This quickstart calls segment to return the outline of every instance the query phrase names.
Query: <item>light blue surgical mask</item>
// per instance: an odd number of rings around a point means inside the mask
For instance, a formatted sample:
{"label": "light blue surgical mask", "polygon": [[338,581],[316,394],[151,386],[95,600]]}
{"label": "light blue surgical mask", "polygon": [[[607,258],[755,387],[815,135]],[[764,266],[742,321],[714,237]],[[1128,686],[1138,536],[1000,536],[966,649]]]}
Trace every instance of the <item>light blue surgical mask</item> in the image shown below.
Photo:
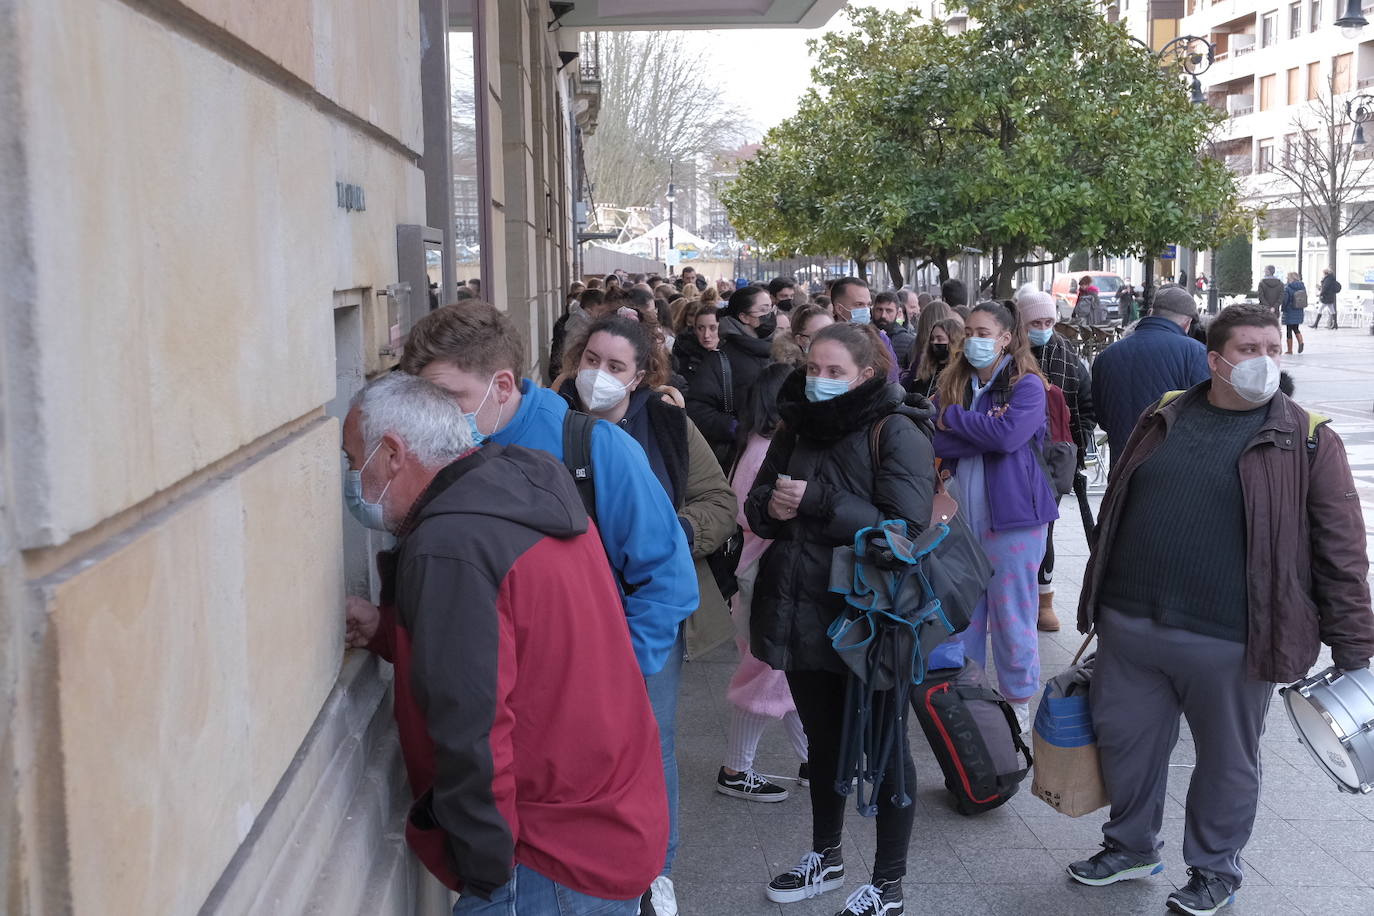
{"label": "light blue surgical mask", "polygon": [[1049,341],[1053,333],[1053,329],[1030,329],[1028,332],[1028,337],[1032,345],[1038,347],[1046,345]]}
{"label": "light blue surgical mask", "polygon": [[346,505],[350,512],[359,523],[368,528],[383,531],[388,530],[384,518],[383,500],[391,481],[388,481],[376,502],[368,502],[363,496],[362,473],[381,445],[380,441],[368,456],[361,469],[347,471],[345,475],[343,493]]}
{"label": "light blue surgical mask", "polygon": [[857,324],[869,324],[871,320],[871,308],[865,306],[853,309],[852,308],[850,322]]}
{"label": "light blue surgical mask", "polygon": [[826,401],[841,395],[849,391],[852,380],[828,378],[817,376],[808,376],[805,382],[805,394],[808,400],[813,402]]}
{"label": "light blue surgical mask", "polygon": [[989,367],[997,358],[998,354],[996,342],[993,338],[968,337],[964,343],[964,355],[970,364],[979,369]]}
{"label": "light blue surgical mask", "polygon": [[476,411],[463,414],[469,428],[474,447],[482,445],[500,426],[501,413],[504,405],[498,403],[498,416],[491,433],[485,434],[480,432],[477,423],[477,415],[483,408],[493,389],[495,375],[493,374],[483,399]]}

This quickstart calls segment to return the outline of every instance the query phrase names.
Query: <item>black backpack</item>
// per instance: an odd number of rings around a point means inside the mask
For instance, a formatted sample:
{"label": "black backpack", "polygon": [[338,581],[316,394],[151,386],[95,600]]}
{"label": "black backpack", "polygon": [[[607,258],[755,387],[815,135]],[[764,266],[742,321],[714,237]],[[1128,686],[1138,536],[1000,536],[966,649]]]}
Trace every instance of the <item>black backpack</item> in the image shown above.
{"label": "black backpack", "polygon": [[945,777],[945,784],[959,813],[968,816],[997,808],[1014,796],[1033,763],[1030,751],[1022,738],[1016,716],[1009,702],[997,691],[986,685],[981,667],[967,660],[963,668],[927,672],[924,682],[914,688],[911,702]]}
{"label": "black backpack", "polygon": [[[591,456],[593,432],[597,421],[594,417],[570,408],[565,415],[563,426],[563,461],[573,478],[582,502],[592,522],[597,524],[596,488],[595,473]],[[743,530],[737,525],[734,534],[714,552],[706,558],[718,588],[727,602],[738,590],[736,572],[743,547]],[[622,581],[622,587],[628,596],[635,588]]]}

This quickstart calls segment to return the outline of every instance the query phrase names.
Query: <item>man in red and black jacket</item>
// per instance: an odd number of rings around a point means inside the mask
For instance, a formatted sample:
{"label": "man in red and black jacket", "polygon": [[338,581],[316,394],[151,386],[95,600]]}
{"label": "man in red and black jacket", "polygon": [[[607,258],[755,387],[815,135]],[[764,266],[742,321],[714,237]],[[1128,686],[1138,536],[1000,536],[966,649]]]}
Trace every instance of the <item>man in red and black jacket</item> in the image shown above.
{"label": "man in red and black jacket", "polygon": [[407,841],[428,869],[448,886],[463,893],[455,913],[507,912],[518,898],[520,912],[553,912],[569,893],[621,903],[629,915],[664,863],[669,821],[656,727],[605,552],[565,468],[544,452],[492,444],[473,450],[467,424],[453,398],[423,379],[394,372],[365,388],[346,420],[343,439],[350,466],[345,495],[359,521],[395,532],[397,547],[378,558],[383,577],[383,608],[350,614],[349,644],[363,644],[395,663],[396,716],[415,801],[407,821]]}

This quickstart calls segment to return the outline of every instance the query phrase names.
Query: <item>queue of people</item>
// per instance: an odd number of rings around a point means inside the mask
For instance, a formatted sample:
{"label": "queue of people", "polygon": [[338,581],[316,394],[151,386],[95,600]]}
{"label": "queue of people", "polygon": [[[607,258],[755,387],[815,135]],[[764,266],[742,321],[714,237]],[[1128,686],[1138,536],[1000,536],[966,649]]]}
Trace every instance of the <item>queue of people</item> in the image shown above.
{"label": "queue of people", "polygon": [[[847,669],[832,643],[832,626],[847,613],[845,597],[831,589],[831,557],[864,530],[895,520],[916,537],[930,525],[937,492],[948,492],[995,571],[968,622],[940,651],[987,670],[1026,734],[1042,680],[1038,631],[1055,630],[1053,530],[1061,501],[1044,459],[1053,405],[1065,404],[1080,464],[1101,424],[1116,466],[1095,528],[1077,619],[1102,640],[1091,703],[1111,805],[1101,853],[1067,866],[1072,880],[1094,887],[1157,873],[1168,758],[1185,717],[1200,748],[1183,845],[1192,878],[1168,900],[1179,913],[1212,914],[1234,899],[1258,797],[1258,736],[1274,683],[1302,677],[1325,641],[1343,669],[1367,666],[1374,649],[1364,528],[1343,446],[1330,424],[1320,424],[1307,448],[1292,447],[1309,415],[1277,388],[1281,343],[1278,315],[1263,307],[1231,306],[1196,341],[1197,304],[1188,290],[1166,285],[1155,291],[1152,314],[1088,366],[1058,331],[1054,299],[1031,288],[1006,301],[973,301],[957,279],[931,294],[874,291],[860,278],[841,278],[816,297],[786,277],[755,286],[740,277],[713,285],[687,267],[679,279],[615,275],[575,286],[551,343],[550,388],[528,379],[522,338],[503,311],[475,299],[435,309],[411,329],[399,367],[359,393],[344,428],[346,505],[362,524],[393,533],[396,545],[379,556],[382,600],[348,599],[346,641],[396,663],[395,717],[414,798],[406,839],[430,872],[460,894],[454,913],[678,913],[672,874],[681,833],[675,735],[683,663],[733,640],[740,657],[726,692],[728,720],[714,791],[743,803],[781,803],[791,790],[753,767],[761,734],[780,721],[811,800],[811,838],[792,869],[759,878],[763,898],[784,905],[850,887],[839,916],[902,916],[910,837],[918,813],[900,789],[916,778],[905,731],[875,796],[873,859],[846,880],[844,751]],[[1300,577],[1278,557],[1302,554]],[[1218,457],[1199,473],[1196,454]]]}

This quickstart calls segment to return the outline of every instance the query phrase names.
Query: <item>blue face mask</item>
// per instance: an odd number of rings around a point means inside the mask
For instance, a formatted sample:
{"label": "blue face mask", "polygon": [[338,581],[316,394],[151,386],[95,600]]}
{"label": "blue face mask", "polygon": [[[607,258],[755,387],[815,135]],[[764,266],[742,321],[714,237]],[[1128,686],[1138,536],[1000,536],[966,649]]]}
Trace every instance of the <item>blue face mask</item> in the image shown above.
{"label": "blue face mask", "polygon": [[491,433],[485,434],[481,433],[477,424],[477,414],[482,410],[490,395],[494,384],[494,375],[493,375],[483,399],[476,411],[463,414],[469,428],[474,447],[482,445],[485,440],[499,429],[501,416],[504,405],[498,403],[498,414],[496,422]]}
{"label": "blue face mask", "polygon": [[996,343],[993,338],[986,338],[970,337],[964,341],[964,355],[970,364],[979,369],[988,367],[996,360],[998,355]]}
{"label": "blue face mask", "polygon": [[1028,337],[1032,345],[1038,347],[1043,346],[1048,343],[1053,333],[1053,329],[1030,329],[1028,332]]}
{"label": "blue face mask", "polygon": [[368,456],[361,469],[355,470],[348,470],[345,475],[343,493],[346,505],[350,512],[359,523],[368,528],[383,531],[388,530],[384,518],[383,499],[390,484],[389,480],[376,502],[367,502],[363,496],[362,473],[380,446],[380,441]]}
{"label": "blue face mask", "polygon": [[860,324],[869,324],[871,320],[871,308],[867,306],[856,308],[851,311],[851,323]]}
{"label": "blue face mask", "polygon": [[805,382],[805,394],[808,400],[814,402],[827,401],[845,393],[850,390],[851,380],[827,378],[818,376],[808,376]]}

